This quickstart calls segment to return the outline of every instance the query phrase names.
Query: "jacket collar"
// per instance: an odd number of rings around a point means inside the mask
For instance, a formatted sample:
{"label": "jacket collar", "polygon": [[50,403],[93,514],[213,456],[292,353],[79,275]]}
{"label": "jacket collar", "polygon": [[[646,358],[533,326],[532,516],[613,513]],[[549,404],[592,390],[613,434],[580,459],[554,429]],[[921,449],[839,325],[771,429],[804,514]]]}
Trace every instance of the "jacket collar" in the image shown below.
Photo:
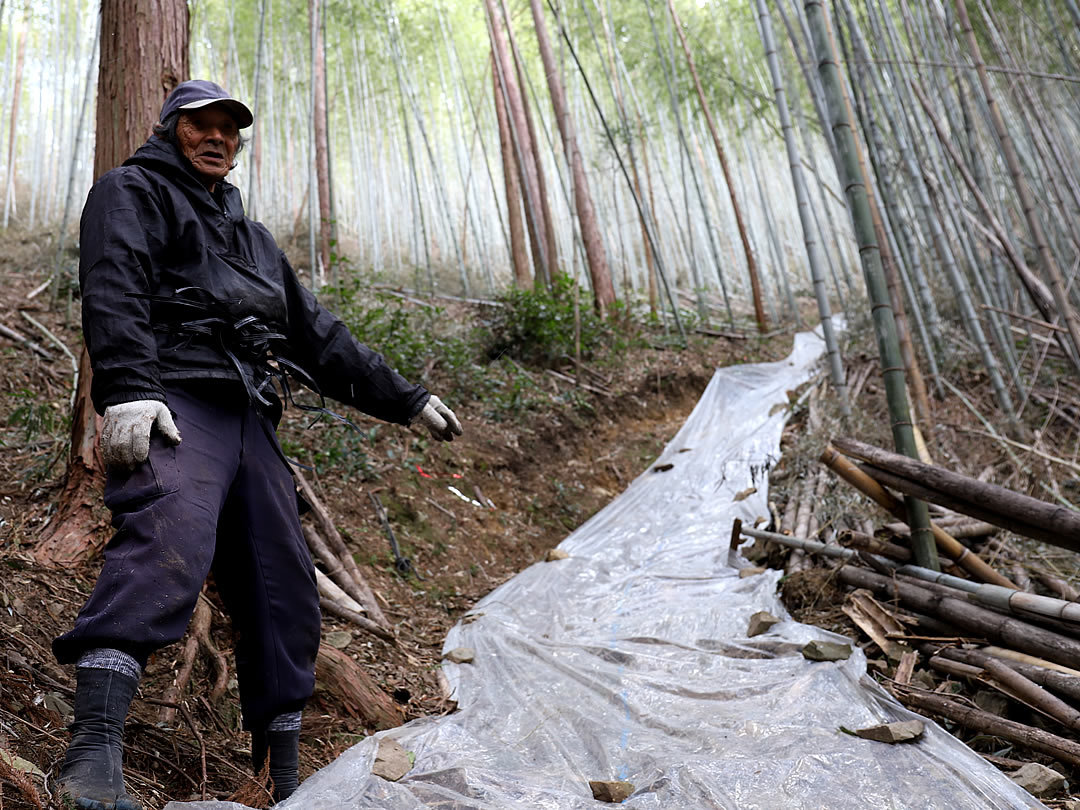
{"label": "jacket collar", "polygon": [[[152,137],[122,164],[126,166],[139,166],[164,175],[181,188],[193,199],[216,210],[221,210],[214,198],[202,183],[188,160],[183,156],[175,145],[157,136]],[[230,222],[237,223],[244,218],[243,203],[239,189],[223,180],[219,182],[223,189],[223,206],[225,214]]]}

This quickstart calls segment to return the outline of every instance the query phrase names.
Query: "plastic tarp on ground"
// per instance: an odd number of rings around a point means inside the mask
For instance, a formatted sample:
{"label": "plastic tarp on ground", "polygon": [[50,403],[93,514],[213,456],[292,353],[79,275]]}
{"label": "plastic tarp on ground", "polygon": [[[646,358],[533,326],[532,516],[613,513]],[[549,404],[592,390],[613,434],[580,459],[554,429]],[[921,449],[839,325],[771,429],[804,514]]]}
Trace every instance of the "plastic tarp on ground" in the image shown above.
{"label": "plastic tarp on ground", "polygon": [[[561,544],[569,559],[533,565],[485,597],[447,637],[445,650],[466,646],[476,650],[473,665],[443,664],[460,709],[451,715],[415,721],[364,740],[307,780],[281,808],[519,810],[597,808],[588,780],[628,780],[636,789],[623,806],[638,808],[939,808],[943,810],[1044,806],[944,730],[930,722],[919,742],[892,746],[857,738],[838,731],[914,717],[869,678],[861,651],[837,663],[810,663],[799,652],[809,639],[847,640],[788,618],[764,635],[746,638],[748,619],[759,610],[787,617],[776,595],[778,570],[740,579],[741,558],[729,559],[731,521],[767,514],[767,470],[777,459],[788,391],[807,379],[822,351],[820,338],[798,334],[792,354],[785,361],[719,369],[689,419],[658,460],[623,493]],[[370,775],[379,737],[390,736],[416,755],[412,771],[396,784]],[[221,802],[171,803],[165,810],[223,810],[240,806]]]}

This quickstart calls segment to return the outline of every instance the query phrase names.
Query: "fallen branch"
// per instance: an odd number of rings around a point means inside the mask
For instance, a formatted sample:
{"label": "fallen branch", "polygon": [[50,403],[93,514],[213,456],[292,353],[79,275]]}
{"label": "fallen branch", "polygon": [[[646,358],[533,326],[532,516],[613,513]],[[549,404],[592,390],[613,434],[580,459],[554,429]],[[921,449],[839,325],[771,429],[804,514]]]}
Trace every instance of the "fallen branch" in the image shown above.
{"label": "fallen branch", "polygon": [[1047,714],[1074,731],[1080,730],[1080,712],[1073,708],[1026,677],[997,659],[987,656],[982,663],[983,669],[996,681],[1022,697],[1025,701],[1043,713]]}
{"label": "fallen branch", "polygon": [[548,369],[547,373],[557,379],[584,389],[593,393],[607,397],[613,396],[611,391],[597,387],[574,378],[553,369]]}
{"label": "fallen branch", "polygon": [[363,605],[369,616],[376,624],[389,628],[389,623],[375,599],[363,575],[345,544],[327,510],[309,483],[299,470],[294,469],[294,475],[304,497],[311,507],[313,515],[331,549],[343,564],[361,595],[357,600]]}
{"label": "fallen branch", "polygon": [[13,329],[0,323],[0,336],[6,337],[14,342],[24,346],[47,360],[51,361],[55,358],[49,352],[37,343]]}
{"label": "fallen branch", "polygon": [[[983,667],[985,662],[992,659],[1001,663],[1020,673],[1033,682],[1057,693],[1075,700],[1080,700],[1080,676],[1072,675],[1024,661],[998,657],[986,651],[993,648],[975,650],[948,647],[937,650],[937,655],[972,666]],[[1043,662],[1050,667],[1055,666],[1050,662]]]}
{"label": "fallen branch", "polygon": [[389,631],[377,625],[369,619],[356,611],[323,595],[320,599],[320,607],[326,612],[353,623],[362,629],[392,643],[397,643],[394,635]]}
{"label": "fallen branch", "polygon": [[368,606],[365,602],[365,595],[353,578],[346,570],[341,559],[331,551],[330,547],[315,528],[305,524],[302,528],[302,532],[313,555],[323,563],[327,569],[326,577],[357,603],[364,612],[368,612]]}

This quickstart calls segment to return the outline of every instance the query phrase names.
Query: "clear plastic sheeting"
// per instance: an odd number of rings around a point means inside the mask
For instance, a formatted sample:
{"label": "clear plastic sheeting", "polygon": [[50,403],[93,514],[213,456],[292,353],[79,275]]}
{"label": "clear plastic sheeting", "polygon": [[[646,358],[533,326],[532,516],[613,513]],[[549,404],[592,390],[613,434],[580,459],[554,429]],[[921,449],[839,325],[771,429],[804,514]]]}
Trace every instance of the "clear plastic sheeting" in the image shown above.
{"label": "clear plastic sheeting", "polygon": [[[851,640],[787,619],[759,637],[745,637],[750,615],[763,609],[787,617],[776,595],[777,570],[740,579],[743,558],[728,559],[732,519],[767,516],[767,472],[776,459],[790,391],[809,377],[823,349],[821,339],[808,333],[797,335],[793,353],[784,361],[719,369],[689,419],[658,460],[620,496],[560,544],[569,559],[535,564],[486,596],[448,636],[444,650],[465,646],[475,650],[474,664],[443,664],[460,710],[444,717],[419,720],[364,740],[307,780],[281,808],[404,810],[408,808],[559,810],[596,807],[589,780],[627,780],[636,788],[624,806],[636,808],[942,808],[1023,808],[1044,806],[931,721],[920,741],[896,746],[864,740],[838,731],[914,717],[865,675],[866,662],[858,648],[846,662],[814,663],[803,659],[800,649],[810,639]],[[379,737],[389,736],[416,755],[412,771],[396,784],[370,775]],[[166,809],[238,807],[220,802],[199,802]]]}

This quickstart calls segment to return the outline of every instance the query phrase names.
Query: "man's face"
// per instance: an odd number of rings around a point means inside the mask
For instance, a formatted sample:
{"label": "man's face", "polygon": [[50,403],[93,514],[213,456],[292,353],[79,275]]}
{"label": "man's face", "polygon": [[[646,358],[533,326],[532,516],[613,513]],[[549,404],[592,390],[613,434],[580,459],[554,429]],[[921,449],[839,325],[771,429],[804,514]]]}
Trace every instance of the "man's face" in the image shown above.
{"label": "man's face", "polygon": [[235,121],[225,108],[215,104],[182,113],[178,120],[176,132],[181,152],[187,158],[208,188],[212,189],[216,182],[225,178],[232,166],[239,142],[239,130]]}

